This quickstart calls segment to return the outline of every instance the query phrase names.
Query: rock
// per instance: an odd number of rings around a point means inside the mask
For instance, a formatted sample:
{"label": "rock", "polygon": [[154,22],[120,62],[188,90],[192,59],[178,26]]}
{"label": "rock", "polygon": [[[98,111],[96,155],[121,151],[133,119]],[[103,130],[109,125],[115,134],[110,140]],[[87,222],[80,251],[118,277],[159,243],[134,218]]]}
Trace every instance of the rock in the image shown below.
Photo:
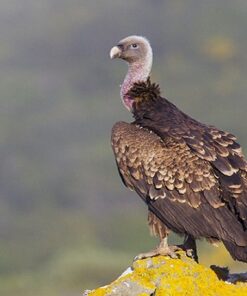
{"label": "rock", "polygon": [[[133,266],[128,268],[120,277],[110,284],[91,291],[87,290],[83,293],[83,296],[164,296],[173,296],[177,295],[182,296],[200,296],[204,295],[211,296],[242,296],[247,295],[247,283],[239,281],[247,278],[246,274],[241,274],[229,275],[228,269],[214,266],[213,270],[202,265],[196,263],[181,252],[181,259],[172,259],[168,257],[155,257],[137,261],[133,263]],[[230,280],[234,278],[235,285],[228,281],[224,281],[219,278]]]}

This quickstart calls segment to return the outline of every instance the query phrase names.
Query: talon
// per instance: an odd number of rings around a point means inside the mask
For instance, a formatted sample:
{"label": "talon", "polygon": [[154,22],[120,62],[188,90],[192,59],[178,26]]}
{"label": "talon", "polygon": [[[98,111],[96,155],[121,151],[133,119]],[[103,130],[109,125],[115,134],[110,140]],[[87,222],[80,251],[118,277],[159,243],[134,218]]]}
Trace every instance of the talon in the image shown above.
{"label": "talon", "polygon": [[198,257],[194,250],[192,249],[187,249],[186,251],[186,255],[190,258],[194,260],[198,263]]}
{"label": "talon", "polygon": [[182,250],[181,247],[177,246],[168,246],[167,242],[167,238],[164,238],[161,242],[159,246],[155,249],[151,251],[144,253],[138,254],[140,255],[135,256],[134,261],[152,257],[159,256],[168,256],[174,259],[180,258],[179,257],[179,255],[175,253]]}
{"label": "talon", "polygon": [[192,258],[194,255],[193,254],[193,250],[192,249],[188,249],[187,251],[186,249],[186,254],[187,256]]}
{"label": "talon", "polygon": [[185,239],[185,240],[184,244],[180,246],[181,248],[181,249],[185,251],[187,256],[192,259],[196,261],[198,264],[198,257],[196,247],[195,239],[188,235]]}
{"label": "talon", "polygon": [[135,256],[133,260],[134,261],[141,260],[147,258],[144,256],[145,255],[141,253],[141,254]]}

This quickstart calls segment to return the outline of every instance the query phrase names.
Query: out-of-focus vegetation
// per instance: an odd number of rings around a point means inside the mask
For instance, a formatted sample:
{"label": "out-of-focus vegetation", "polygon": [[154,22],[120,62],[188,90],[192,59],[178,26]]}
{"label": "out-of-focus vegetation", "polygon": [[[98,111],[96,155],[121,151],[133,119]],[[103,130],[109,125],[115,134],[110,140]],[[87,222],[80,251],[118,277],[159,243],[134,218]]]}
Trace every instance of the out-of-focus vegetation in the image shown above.
{"label": "out-of-focus vegetation", "polygon": [[[186,112],[199,119],[235,133],[247,153],[246,113],[247,109],[247,58],[246,54],[247,2],[243,0],[196,1],[126,0],[83,1],[47,0],[40,1],[22,0],[0,1],[0,156],[1,160],[0,179],[0,295],[38,296],[71,295],[80,295],[82,290],[104,284],[117,276],[137,253],[150,249],[157,243],[150,238],[146,224],[146,209],[137,196],[124,188],[118,176],[110,146],[110,129],[116,120],[132,120],[121,104],[119,96],[119,85],[126,71],[126,66],[109,60],[108,51],[118,40],[130,34],[141,34],[149,37],[154,49],[154,59],[153,79],[160,83],[164,94]],[[204,264],[227,264],[235,270],[243,270],[246,266],[233,262],[223,248],[216,249],[205,243],[200,243],[200,255]]]}

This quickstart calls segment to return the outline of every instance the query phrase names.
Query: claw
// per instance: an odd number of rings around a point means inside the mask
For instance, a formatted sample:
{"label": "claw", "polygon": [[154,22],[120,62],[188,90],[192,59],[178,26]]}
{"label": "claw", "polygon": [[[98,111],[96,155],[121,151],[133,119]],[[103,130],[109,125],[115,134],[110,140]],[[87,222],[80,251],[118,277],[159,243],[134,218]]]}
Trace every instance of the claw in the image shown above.
{"label": "claw", "polygon": [[180,251],[183,249],[179,246],[168,246],[167,242],[167,238],[166,238],[162,240],[159,246],[155,249],[145,253],[142,253],[138,255],[134,258],[134,261],[152,257],[159,256],[168,256],[174,259],[180,258],[179,257],[179,255],[175,253],[178,251]]}
{"label": "claw", "polygon": [[185,239],[184,244],[180,246],[182,250],[184,250],[185,251],[187,256],[194,260],[198,263],[198,257],[197,252],[195,239],[188,235]]}
{"label": "claw", "polygon": [[167,239],[167,237],[163,238],[157,248],[148,252],[137,255],[134,259],[134,261],[152,257],[159,256],[168,256],[174,259],[176,259],[180,257],[176,252],[181,251],[185,251],[187,256],[191,258],[197,262],[198,264],[198,257],[196,247],[195,239],[188,235],[185,239],[185,241],[183,245],[178,245],[168,246]]}

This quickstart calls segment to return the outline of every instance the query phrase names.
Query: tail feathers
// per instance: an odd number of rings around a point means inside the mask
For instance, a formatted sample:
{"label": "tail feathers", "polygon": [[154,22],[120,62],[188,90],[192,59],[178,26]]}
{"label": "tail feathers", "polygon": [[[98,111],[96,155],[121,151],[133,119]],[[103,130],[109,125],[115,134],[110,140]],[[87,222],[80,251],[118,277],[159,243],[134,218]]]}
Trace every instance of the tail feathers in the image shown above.
{"label": "tail feathers", "polygon": [[234,260],[242,261],[243,262],[247,262],[247,246],[239,246],[236,244],[232,242],[227,241],[223,241],[224,244],[226,248],[229,252]]}

